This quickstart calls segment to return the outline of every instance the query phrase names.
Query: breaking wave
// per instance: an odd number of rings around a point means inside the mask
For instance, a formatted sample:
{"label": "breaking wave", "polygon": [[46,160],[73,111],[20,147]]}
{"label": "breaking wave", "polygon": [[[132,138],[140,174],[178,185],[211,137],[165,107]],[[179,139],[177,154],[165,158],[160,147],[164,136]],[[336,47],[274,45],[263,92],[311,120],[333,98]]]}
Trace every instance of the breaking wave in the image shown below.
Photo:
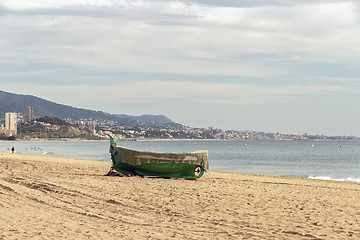
{"label": "breaking wave", "polygon": [[54,153],[50,152],[44,152],[41,154],[46,155],[56,155]]}
{"label": "breaking wave", "polygon": [[355,182],[360,183],[360,178],[349,177],[345,178],[333,178],[326,176],[309,176],[308,179],[312,179],[325,180],[340,181]]}

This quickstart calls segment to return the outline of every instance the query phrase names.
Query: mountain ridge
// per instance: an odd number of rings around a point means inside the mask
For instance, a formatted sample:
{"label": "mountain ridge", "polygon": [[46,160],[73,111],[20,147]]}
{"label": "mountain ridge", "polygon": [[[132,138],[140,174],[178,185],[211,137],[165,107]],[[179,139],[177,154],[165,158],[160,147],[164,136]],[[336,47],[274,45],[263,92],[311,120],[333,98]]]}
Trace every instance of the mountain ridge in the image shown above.
{"label": "mountain ridge", "polygon": [[167,117],[168,116],[162,115],[156,115],[146,114],[138,116],[135,116],[123,114],[113,114],[121,118],[128,118],[141,122],[151,123],[164,124],[174,124],[176,123]]}
{"label": "mountain ridge", "polygon": [[55,116],[63,119],[67,118],[78,119],[90,119],[88,118],[109,120],[118,122],[122,124],[131,125],[147,124],[151,123],[162,124],[176,124],[174,122],[164,115],[152,115],[148,114],[139,116],[135,116],[123,114],[112,114],[101,111],[90,110],[57,103],[32,95],[25,95],[7,92],[0,90],[0,113],[2,117],[7,112],[11,112],[26,113],[27,106],[34,106],[34,115]]}

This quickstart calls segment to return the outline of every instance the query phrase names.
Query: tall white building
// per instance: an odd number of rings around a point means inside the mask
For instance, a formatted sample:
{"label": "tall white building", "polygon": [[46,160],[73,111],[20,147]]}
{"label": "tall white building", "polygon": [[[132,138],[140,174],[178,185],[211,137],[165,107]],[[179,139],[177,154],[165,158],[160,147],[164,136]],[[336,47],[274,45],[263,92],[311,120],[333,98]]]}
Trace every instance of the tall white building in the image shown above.
{"label": "tall white building", "polygon": [[17,113],[9,112],[5,114],[5,130],[8,136],[16,136],[17,134]]}
{"label": "tall white building", "polygon": [[32,106],[27,106],[26,121],[30,122],[31,121],[34,119],[34,107]]}

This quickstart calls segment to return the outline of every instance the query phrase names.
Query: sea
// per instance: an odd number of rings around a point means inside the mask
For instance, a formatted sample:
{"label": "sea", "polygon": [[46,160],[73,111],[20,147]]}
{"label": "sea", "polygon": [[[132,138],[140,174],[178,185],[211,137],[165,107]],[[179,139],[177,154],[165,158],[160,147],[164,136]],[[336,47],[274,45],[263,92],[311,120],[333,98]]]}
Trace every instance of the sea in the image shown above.
{"label": "sea", "polygon": [[[116,141],[117,145],[133,149],[158,152],[190,152],[205,148],[209,149],[209,160],[210,170],[259,174],[277,176],[285,176],[315,179],[343,181],[356,182],[360,182],[360,140],[336,140],[331,141],[327,140],[316,141],[310,140],[249,140],[233,141],[203,140],[162,140],[158,141]],[[5,141],[0,143],[0,151],[3,152],[11,151],[12,146],[15,148],[15,153],[35,154],[104,161],[108,161],[110,167],[109,141],[17,141]]]}

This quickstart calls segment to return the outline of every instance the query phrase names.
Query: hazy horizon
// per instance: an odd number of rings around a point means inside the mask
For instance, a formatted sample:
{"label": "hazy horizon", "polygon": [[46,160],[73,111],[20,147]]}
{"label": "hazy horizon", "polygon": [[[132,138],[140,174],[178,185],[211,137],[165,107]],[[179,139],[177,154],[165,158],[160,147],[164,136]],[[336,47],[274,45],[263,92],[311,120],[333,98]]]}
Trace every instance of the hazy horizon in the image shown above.
{"label": "hazy horizon", "polygon": [[176,122],[193,127],[204,127],[211,126],[216,128],[297,134],[311,134],[360,136],[360,113],[357,105],[360,101],[360,17],[360,2],[353,0],[296,0],[292,1],[274,0],[215,1],[191,0],[176,1],[150,0],[62,0],[27,1],[23,0],[5,0],[0,3],[0,78],[1,90],[18,94],[33,95],[57,103],[115,114],[141,115],[145,114],[164,115]]}

